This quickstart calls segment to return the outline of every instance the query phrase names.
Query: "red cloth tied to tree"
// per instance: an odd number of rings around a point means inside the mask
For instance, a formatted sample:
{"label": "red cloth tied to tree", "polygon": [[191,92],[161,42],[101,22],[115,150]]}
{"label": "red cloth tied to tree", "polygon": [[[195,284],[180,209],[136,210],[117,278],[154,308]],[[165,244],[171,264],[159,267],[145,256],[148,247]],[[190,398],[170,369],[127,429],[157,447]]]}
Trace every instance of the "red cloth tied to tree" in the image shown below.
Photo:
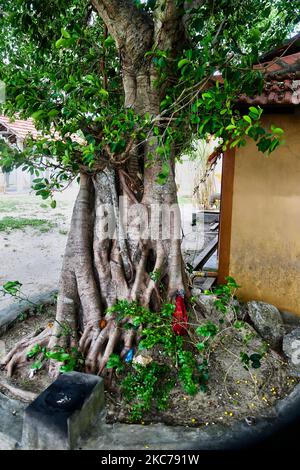
{"label": "red cloth tied to tree", "polygon": [[173,314],[173,317],[172,328],[175,334],[182,336],[186,334],[187,333],[187,329],[188,321],[186,308],[184,300],[184,296],[180,294],[176,294],[175,306],[175,310]]}

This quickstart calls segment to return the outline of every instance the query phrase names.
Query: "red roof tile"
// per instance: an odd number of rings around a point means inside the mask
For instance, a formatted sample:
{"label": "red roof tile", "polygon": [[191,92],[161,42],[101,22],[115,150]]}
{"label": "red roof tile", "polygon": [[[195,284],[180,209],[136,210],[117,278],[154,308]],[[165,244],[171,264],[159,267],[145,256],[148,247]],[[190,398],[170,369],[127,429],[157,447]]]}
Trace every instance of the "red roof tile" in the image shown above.
{"label": "red roof tile", "polygon": [[[0,125],[3,125],[10,132],[16,136],[20,140],[24,141],[26,137],[32,136],[34,139],[45,136],[42,132],[37,130],[34,124],[34,120],[30,118],[26,120],[16,119],[13,121],[7,116],[0,115]],[[81,144],[85,142],[82,138],[74,134],[71,135],[72,140],[77,142],[77,143]],[[54,132],[54,133],[51,137],[58,141],[61,137],[58,132]]]}
{"label": "red roof tile", "polygon": [[36,129],[35,127],[32,119],[24,120],[19,120],[19,119],[12,122],[11,122],[9,117],[3,116],[1,114],[0,119],[0,123],[4,126],[19,139],[23,140],[30,135],[35,138],[39,135],[39,133]]}
{"label": "red roof tile", "polygon": [[[288,51],[288,45],[285,45],[286,50],[282,52],[282,46],[278,51],[278,55],[273,51],[269,61],[255,65],[254,69],[259,70],[265,75],[262,94],[251,97],[242,94],[239,98],[239,102],[248,104],[265,106],[268,105],[300,105],[300,51],[294,52],[293,54],[287,55]],[[295,47],[295,39],[291,39],[291,43]]]}

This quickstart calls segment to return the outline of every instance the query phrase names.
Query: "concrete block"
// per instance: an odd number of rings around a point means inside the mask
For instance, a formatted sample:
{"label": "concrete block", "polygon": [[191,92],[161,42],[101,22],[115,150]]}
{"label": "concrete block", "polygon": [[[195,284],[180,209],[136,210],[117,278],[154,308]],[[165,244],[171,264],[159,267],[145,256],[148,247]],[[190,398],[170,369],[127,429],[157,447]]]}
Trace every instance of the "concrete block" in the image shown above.
{"label": "concrete block", "polygon": [[70,372],[61,375],[43,392],[26,408],[24,418],[22,438],[22,447],[28,449],[55,449],[64,450],[73,449],[76,445],[78,439],[87,429],[104,406],[104,388],[103,379],[97,376],[75,372]]}

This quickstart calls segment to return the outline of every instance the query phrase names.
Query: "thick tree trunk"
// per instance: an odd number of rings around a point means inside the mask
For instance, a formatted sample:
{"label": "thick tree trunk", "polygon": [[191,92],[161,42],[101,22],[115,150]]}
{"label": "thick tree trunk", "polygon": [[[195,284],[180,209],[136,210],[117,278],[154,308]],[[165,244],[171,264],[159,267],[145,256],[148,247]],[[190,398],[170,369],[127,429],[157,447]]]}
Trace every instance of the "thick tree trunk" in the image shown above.
{"label": "thick tree trunk", "polygon": [[[86,371],[93,373],[102,373],[110,354],[117,349],[123,357],[130,348],[137,344],[136,331],[124,329],[117,324],[113,315],[106,315],[106,308],[112,306],[117,300],[124,299],[137,302],[152,309],[159,310],[163,300],[172,300],[178,290],[186,290],[185,277],[180,247],[180,216],[177,204],[176,186],[173,167],[165,184],[161,185],[156,182],[156,178],[161,169],[162,162],[158,161],[144,171],[144,188],[142,200],[139,204],[126,183],[127,175],[112,168],[108,168],[92,177],[81,173],[79,192],[74,207],[69,236],[67,242],[60,281],[56,320],[53,325],[36,337],[28,338],[11,351],[3,361],[9,375],[13,373],[14,367],[24,364],[27,352],[36,344],[52,349],[57,346],[67,348],[77,345],[85,357]],[[122,196],[122,202],[127,208],[128,228],[124,222],[124,214],[119,204],[119,196]],[[58,372],[58,364],[54,362],[50,364],[50,375],[55,376]],[[152,271],[158,273],[157,279],[151,276]],[[162,282],[164,286],[163,294],[160,288]]]}
{"label": "thick tree trunk", "polygon": [[[175,158],[171,156],[169,176],[163,186],[155,180],[163,168],[163,161],[159,159],[149,166],[148,153],[155,154],[155,145],[148,142],[156,140],[152,137],[143,146],[143,155],[138,154],[137,146],[133,145],[127,162],[121,169],[110,166],[92,176],[82,173],[80,179],[80,189],[75,205],[61,275],[56,320],[53,326],[36,337],[27,339],[15,347],[2,362],[11,376],[14,367],[24,362],[28,351],[35,344],[47,345],[50,349],[57,345],[65,347],[77,345],[85,357],[86,370],[93,373],[102,373],[110,354],[117,349],[123,357],[137,341],[136,332],[117,325],[114,315],[106,315],[106,309],[121,299],[137,302],[156,311],[160,309],[162,301],[174,299],[177,291],[187,290],[184,268],[181,252],[181,228],[175,179]],[[185,35],[182,20],[182,11],[169,0],[153,20],[135,7],[132,2],[93,0],[93,4],[116,40],[122,62],[122,75],[126,107],[134,109],[140,115],[158,116],[165,87],[156,88],[157,71],[150,59],[145,60],[145,52],[155,48],[167,50],[172,58],[184,47]],[[123,206],[127,207],[129,229],[124,219]],[[50,374],[57,375],[57,365],[51,363]]]}

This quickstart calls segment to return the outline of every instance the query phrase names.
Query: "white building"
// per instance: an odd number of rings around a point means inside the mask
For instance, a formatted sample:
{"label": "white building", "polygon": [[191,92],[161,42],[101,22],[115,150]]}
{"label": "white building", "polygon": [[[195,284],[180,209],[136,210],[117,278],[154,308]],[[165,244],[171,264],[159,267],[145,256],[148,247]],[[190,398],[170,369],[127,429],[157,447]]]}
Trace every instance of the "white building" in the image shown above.
{"label": "white building", "polygon": [[[15,120],[14,122],[10,122],[10,118],[4,116],[0,116],[0,138],[10,143],[10,145],[15,146],[22,152],[25,138],[30,135],[37,138],[38,132],[35,127],[32,119],[24,120]],[[3,173],[0,167],[0,193],[11,192],[25,192],[30,190],[32,181],[36,177],[25,170],[23,172],[21,168],[15,169],[11,172]]]}

